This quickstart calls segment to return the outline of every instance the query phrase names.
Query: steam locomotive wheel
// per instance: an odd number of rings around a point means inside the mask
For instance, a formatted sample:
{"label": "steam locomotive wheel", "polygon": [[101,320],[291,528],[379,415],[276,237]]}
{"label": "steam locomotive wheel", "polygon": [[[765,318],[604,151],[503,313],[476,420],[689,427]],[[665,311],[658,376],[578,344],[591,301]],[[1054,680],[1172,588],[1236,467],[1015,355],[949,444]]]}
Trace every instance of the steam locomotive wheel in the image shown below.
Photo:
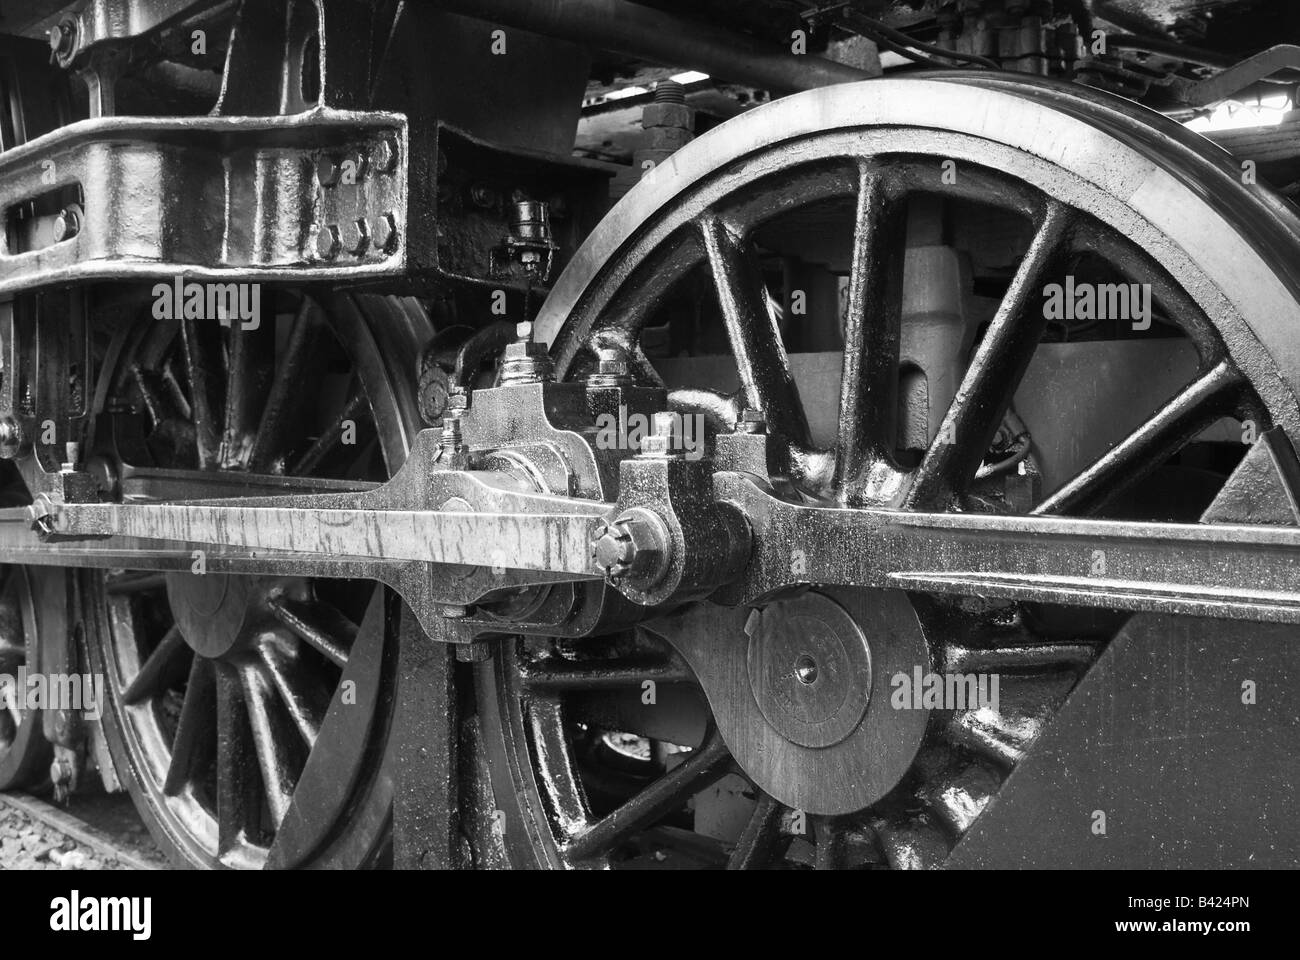
{"label": "steam locomotive wheel", "polygon": [[29,709],[18,681],[20,667],[34,674],[41,670],[37,604],[33,600],[33,579],[47,579],[62,576],[59,572],[10,565],[0,568],[0,674],[10,679],[0,691],[0,791],[30,787],[44,780],[48,773],[52,752],[42,732],[42,717],[39,709]]}
{"label": "steam locomotive wheel", "polygon": [[[159,843],[177,864],[206,867],[356,867],[376,864],[388,856],[392,783],[386,744],[394,707],[396,629],[402,609],[386,589],[374,582],[261,576],[201,567],[165,574],[124,571],[85,575],[82,584],[94,666],[107,676],[108,705],[103,723],[114,764]],[[95,451],[124,499],[190,499],[255,474],[261,483],[312,477],[320,490],[384,480],[403,463],[419,423],[404,364],[429,337],[427,317],[413,301],[365,296],[318,301],[305,295],[250,332],[208,321],[145,321],[121,332],[109,348]]]}
{"label": "steam locomotive wheel", "polygon": [[[640,380],[669,385],[672,406],[730,428],[746,409],[760,412],[790,467],[773,487],[807,503],[1196,522],[1229,481],[1246,445],[1216,444],[1219,463],[1197,496],[1178,504],[1162,494],[1161,471],[1191,471],[1180,458],[1225,419],[1300,439],[1298,220],[1199,138],[1112,98],[990,76],[952,76],[833,86],[755,109],[684,148],[629,194],[599,226],[556,284],[537,321],[563,379],[581,379],[611,345],[627,353]],[[953,597],[913,591],[818,590],[766,598],[751,611],[696,604],[628,633],[582,641],[520,639],[477,668],[478,718],[500,829],[476,853],[520,866],[702,865],[924,868],[944,862],[1127,615],[1049,607],[1028,597]],[[1150,285],[1156,334],[1180,360],[1169,393],[1140,408],[1033,433],[1008,427],[1014,398],[1049,341],[1083,337],[1112,349],[1123,334],[1050,329],[1046,290],[1077,273],[1101,282]],[[933,414],[919,443],[903,422],[904,291],[921,281],[903,267],[922,213],[936,203],[1021,238],[987,312],[957,351],[956,379],[945,387],[942,368],[922,369]],[[790,305],[792,290],[764,265],[771,256],[815,262],[847,277],[841,369],[833,414],[817,418],[786,347],[798,324],[770,304]],[[882,701],[881,672],[922,670],[999,676],[1000,702],[962,709],[946,703],[908,722]],[[725,362],[692,379],[674,354],[707,355],[717,343]],[[1050,464],[1051,450],[1091,451],[1082,461]],[[830,233],[840,238],[838,249],[794,250]],[[1085,411],[1086,398],[1055,395],[1052,402]],[[716,389],[726,365],[737,392]]]}

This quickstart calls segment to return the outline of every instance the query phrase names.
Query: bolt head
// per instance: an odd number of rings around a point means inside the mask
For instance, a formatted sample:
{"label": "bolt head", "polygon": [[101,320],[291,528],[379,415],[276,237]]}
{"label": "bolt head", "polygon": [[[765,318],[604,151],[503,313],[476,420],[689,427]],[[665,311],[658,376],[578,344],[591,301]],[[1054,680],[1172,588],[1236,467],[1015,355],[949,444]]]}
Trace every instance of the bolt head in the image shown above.
{"label": "bolt head", "polygon": [[363,218],[359,218],[346,225],[343,241],[348,253],[355,257],[362,257],[370,249],[371,237],[368,222]]}
{"label": "bolt head", "polygon": [[64,208],[55,220],[54,231],[55,242],[62,242],[73,238],[79,233],[80,225],[80,217],[75,210]]}
{"label": "bolt head", "polygon": [[634,508],[621,516],[611,524],[601,524],[592,540],[592,557],[594,566],[610,579],[634,577],[643,585],[652,586],[660,581],[667,571],[669,558],[669,539],[662,522],[649,511],[642,508]]}
{"label": "bolt head", "polygon": [[616,526],[605,525],[593,541],[592,555],[595,565],[607,576],[613,578],[621,576],[626,573],[635,557],[635,549],[630,536]]}
{"label": "bolt head", "polygon": [[694,126],[694,110],[685,104],[669,103],[652,103],[645,106],[642,113],[642,125],[644,129],[650,129],[658,127],[667,127],[688,130],[692,130]]}
{"label": "bolt head", "polygon": [[754,408],[745,408],[741,413],[736,425],[736,432],[754,434],[766,432],[766,419],[762,411]]}
{"label": "bolt head", "polygon": [[393,137],[385,137],[375,145],[372,154],[373,169],[380,174],[393,174],[397,168],[400,153],[397,139]]}
{"label": "bolt head", "polygon": [[372,239],[374,247],[377,252],[387,254],[393,252],[398,243],[399,235],[395,215],[391,213],[387,213],[375,219],[372,234]]}
{"label": "bolt head", "polygon": [[516,335],[518,340],[523,341],[528,341],[532,339],[533,333],[533,324],[530,322],[521,322],[516,325]]}
{"label": "bolt head", "polygon": [[316,250],[318,259],[325,261],[332,261],[337,257],[341,248],[341,240],[340,233],[337,227],[333,225],[322,225],[318,230],[316,242]]}
{"label": "bolt head", "polygon": [[76,30],[75,22],[71,20],[66,20],[51,28],[48,33],[48,40],[52,53],[56,56],[66,56],[71,53],[75,42]]}
{"label": "bolt head", "polygon": [[341,175],[341,164],[336,156],[329,154],[323,154],[317,159],[316,168],[316,176],[321,186],[328,188],[338,185]]}
{"label": "bolt head", "polygon": [[434,362],[422,372],[419,382],[418,401],[421,418],[428,426],[441,425],[444,412],[448,409],[450,384],[448,375],[442,367]]}

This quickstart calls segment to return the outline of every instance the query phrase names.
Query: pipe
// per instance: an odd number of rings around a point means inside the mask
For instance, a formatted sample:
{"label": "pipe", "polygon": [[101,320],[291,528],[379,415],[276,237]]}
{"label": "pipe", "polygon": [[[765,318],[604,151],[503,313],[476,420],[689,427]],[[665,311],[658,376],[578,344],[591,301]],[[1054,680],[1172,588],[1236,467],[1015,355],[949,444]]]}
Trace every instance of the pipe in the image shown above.
{"label": "pipe", "polygon": [[642,60],[703,71],[719,79],[748,83],[780,94],[871,78],[871,73],[811,55],[789,54],[779,47],[693,21],[689,21],[625,0],[434,0],[441,8],[461,15],[609,51]]}

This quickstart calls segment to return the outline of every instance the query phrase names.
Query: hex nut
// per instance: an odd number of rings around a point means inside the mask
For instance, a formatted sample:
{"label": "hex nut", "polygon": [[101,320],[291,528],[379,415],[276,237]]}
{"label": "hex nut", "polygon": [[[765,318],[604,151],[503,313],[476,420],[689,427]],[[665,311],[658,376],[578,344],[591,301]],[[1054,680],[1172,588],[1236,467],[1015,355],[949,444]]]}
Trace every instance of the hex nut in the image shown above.
{"label": "hex nut", "polygon": [[642,143],[645,149],[675,151],[683,147],[693,140],[694,136],[690,130],[676,127],[654,127],[646,130]]}
{"label": "hex nut", "polygon": [[397,139],[393,137],[385,137],[375,145],[372,154],[373,169],[380,174],[391,174],[395,172],[399,163],[400,151]]}
{"label": "hex nut", "polygon": [[338,255],[341,248],[341,240],[340,233],[337,227],[333,225],[323,225],[318,230],[316,240],[316,250],[318,259],[325,261],[333,261]]}
{"label": "hex nut", "polygon": [[391,213],[387,213],[375,219],[372,235],[373,244],[376,251],[385,254],[391,253],[397,247],[399,236],[395,215]]}
{"label": "hex nut", "polygon": [[341,166],[336,156],[329,154],[323,154],[317,159],[316,168],[317,179],[321,186],[327,188],[336,186],[339,182],[341,175]]}
{"label": "hex nut", "polygon": [[642,110],[642,127],[647,130],[657,127],[673,127],[692,131],[694,123],[694,109],[684,104],[670,103],[649,103]]}
{"label": "hex nut", "polygon": [[368,224],[364,218],[357,218],[344,225],[344,231],[342,237],[342,243],[345,250],[354,257],[362,257],[370,247],[371,238]]}

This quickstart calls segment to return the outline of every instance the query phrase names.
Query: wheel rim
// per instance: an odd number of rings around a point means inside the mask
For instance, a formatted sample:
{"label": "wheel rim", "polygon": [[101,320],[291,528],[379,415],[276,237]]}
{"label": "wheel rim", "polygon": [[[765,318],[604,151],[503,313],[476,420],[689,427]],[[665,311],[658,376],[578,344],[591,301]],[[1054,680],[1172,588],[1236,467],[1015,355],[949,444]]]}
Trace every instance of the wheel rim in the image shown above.
{"label": "wheel rim", "polygon": [[0,568],[0,671],[11,680],[0,693],[0,791],[29,786],[45,777],[49,769],[51,750],[42,733],[42,715],[39,709],[28,709],[18,677],[20,667],[34,674],[41,670],[37,622],[30,577],[52,575],[12,565]]}
{"label": "wheel rim", "polygon": [[[386,589],[370,582],[183,572],[164,575],[123,572],[87,576],[83,582],[96,639],[92,645],[107,675],[109,744],[138,805],[166,850],[181,862],[210,867],[365,866],[385,857],[391,816],[391,769],[386,749],[396,680],[395,645],[400,606]],[[153,473],[122,470],[122,493],[148,498],[225,473],[248,471],[375,482],[385,479],[402,464],[418,423],[400,365],[428,337],[427,319],[415,303],[380,297],[333,298],[323,305],[305,297],[267,326],[256,351],[235,327],[216,338],[219,328],[144,326],[109,351],[120,360],[106,375],[107,406],[114,410],[100,424],[96,450],[111,449],[133,466],[147,465]]]}
{"label": "wheel rim", "polygon": [[[684,148],[632,191],[598,228],[558,282],[537,320],[563,378],[581,378],[597,348],[620,343],[650,378],[639,335],[673,284],[704,263],[713,277],[726,340],[738,365],[740,394],[723,403],[763,409],[771,432],[790,445],[792,472],[818,500],[942,509],[970,505],[971,487],[1009,396],[961,402],[1001,378],[1018,384],[1040,337],[1022,338],[1024,296],[1061,268],[1061,240],[1099,249],[1122,276],[1153,284],[1156,299],[1192,345],[1196,365],[1170,402],[1140,418],[1132,441],[1033,504],[1034,512],[1087,514],[1105,508],[1128,480],[1163,462],[1223,415],[1281,428],[1297,440],[1296,291],[1283,266],[1296,258],[1296,218],[1281,205],[1254,195],[1188,133],[1151,129],[1106,98],[1074,94],[1046,82],[1023,88],[1007,77],[874,81],[798,95],[753,112]],[[812,841],[794,857],[780,802],[750,785],[750,819],[702,859],[744,867],[779,862],[821,866],[929,866],[944,860],[1123,618],[1102,623],[1104,637],[1066,630],[1076,642],[1062,643],[1055,609],[986,610],[956,626],[954,602],[912,595],[936,664],[991,662],[1021,683],[1022,703],[1005,716],[933,716],[925,742],[896,788],[855,815],[813,818]],[[893,416],[887,385],[898,368],[872,369],[873,357],[897,355],[896,331],[874,321],[891,307],[875,295],[897,278],[878,241],[891,235],[890,201],[900,194],[936,193],[942,159],[955,159],[970,197],[1027,215],[1033,238],[1001,304],[1007,323],[993,321],[962,376],[968,378],[946,418],[977,442],[945,452],[931,444],[920,462],[901,469],[874,431]],[[479,670],[480,697],[498,804],[506,803],[507,845],[530,861],[562,866],[606,864],[616,815],[593,813],[574,752],[586,729],[566,699],[595,672],[624,673],[633,690],[689,644],[664,645],[659,667],[637,666],[618,639],[586,641],[579,656],[609,659],[574,669],[575,649],[555,643],[539,657],[554,672],[589,675],[530,690],[527,677],[538,674],[536,642],[503,648],[497,663]],[[848,315],[873,318],[848,336],[843,382],[869,386],[844,390],[835,448],[810,444],[775,319],[768,323],[747,247],[757,229],[797,204],[847,195],[857,200]],[[675,809],[733,770],[703,734],[695,742],[699,778],[677,791]],[[1166,167],[1116,134],[1172,138],[1178,147],[1177,167]],[[910,165],[911,184],[889,180]],[[768,189],[764,198],[744,194],[757,183]],[[980,421],[980,407],[997,410],[997,419]]]}

